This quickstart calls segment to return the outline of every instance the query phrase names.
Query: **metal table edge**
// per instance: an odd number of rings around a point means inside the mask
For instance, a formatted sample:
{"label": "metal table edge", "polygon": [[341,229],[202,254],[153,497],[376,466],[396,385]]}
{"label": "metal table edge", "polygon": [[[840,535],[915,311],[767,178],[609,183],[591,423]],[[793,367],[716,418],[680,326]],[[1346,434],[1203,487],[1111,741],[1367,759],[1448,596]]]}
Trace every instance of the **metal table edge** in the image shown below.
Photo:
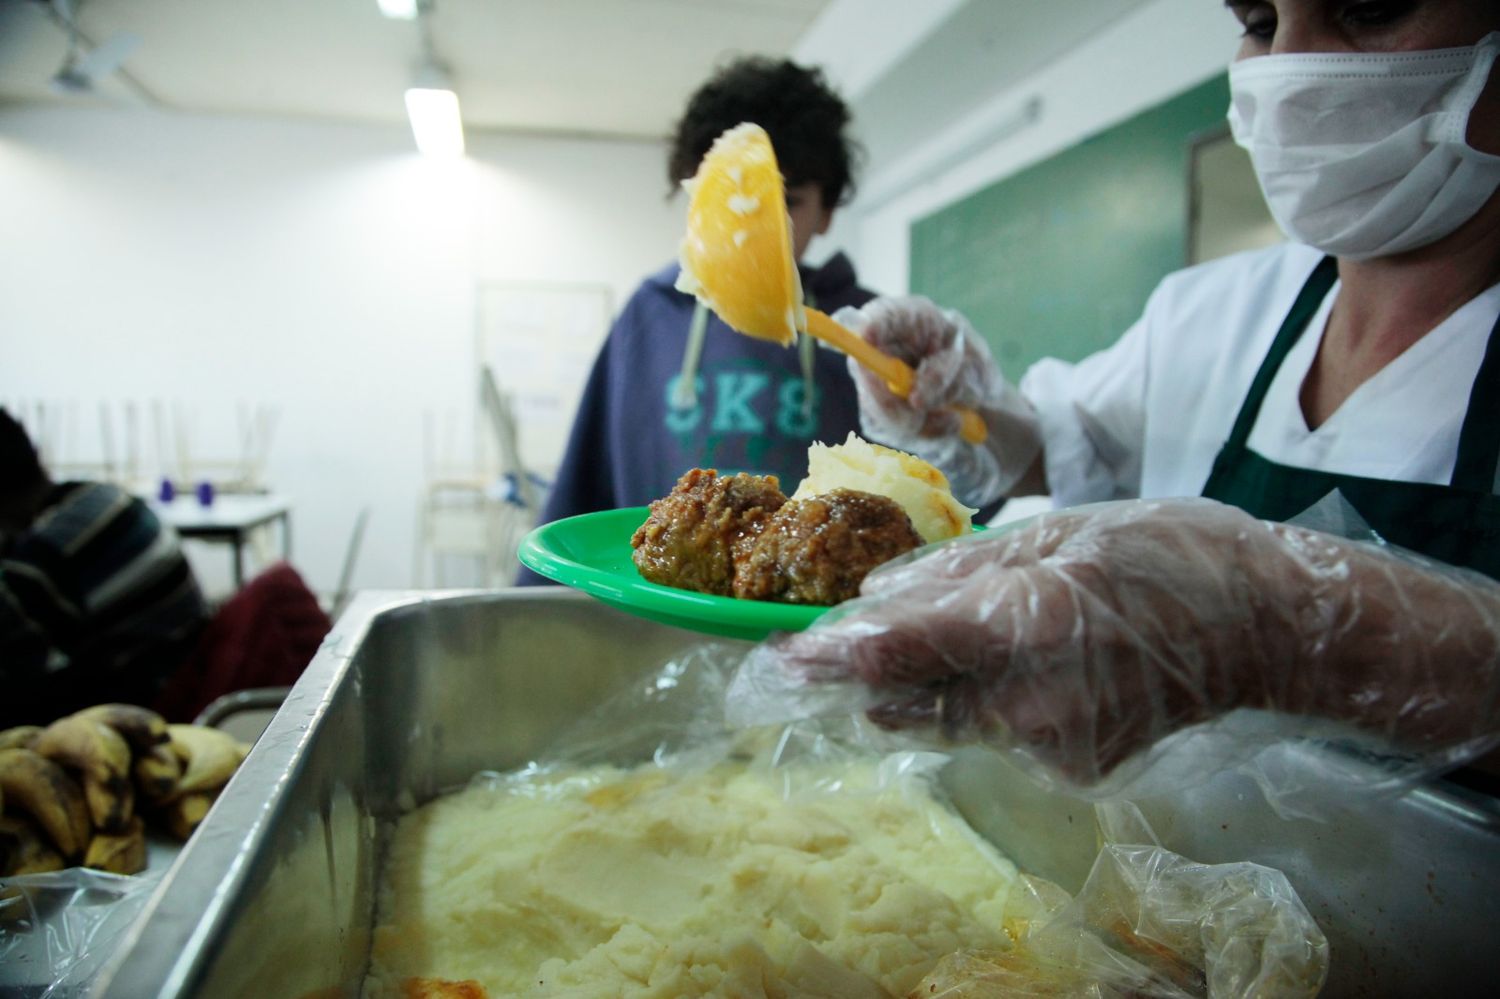
{"label": "metal table edge", "polygon": [[[98,998],[135,999],[140,984],[153,982],[159,996],[173,996],[192,986],[209,951],[203,944],[219,937],[229,924],[233,905],[251,859],[286,805],[287,789],[306,757],[304,747],[314,738],[351,659],[345,649],[357,648],[379,615],[398,609],[440,599],[472,597],[476,591],[396,591],[367,591],[358,594],[338,621],[200,827],[242,830],[236,837],[192,837],[159,883],[141,914],[119,941],[114,957],[104,966],[90,994]],[[235,787],[247,784],[269,788],[264,796],[233,795]],[[153,939],[148,953],[136,946],[149,930]],[[169,891],[175,906],[163,909]]]}

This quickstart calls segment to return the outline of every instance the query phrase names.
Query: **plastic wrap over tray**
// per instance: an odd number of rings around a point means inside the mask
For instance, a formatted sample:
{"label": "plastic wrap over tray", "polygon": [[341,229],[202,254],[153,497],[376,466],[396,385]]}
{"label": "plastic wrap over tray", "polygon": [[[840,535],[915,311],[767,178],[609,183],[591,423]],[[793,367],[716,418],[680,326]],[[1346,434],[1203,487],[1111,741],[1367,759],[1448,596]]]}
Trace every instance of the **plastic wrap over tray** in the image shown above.
{"label": "plastic wrap over tray", "polygon": [[[567,725],[703,637],[630,617],[578,593],[532,588],[479,594],[362,594],[346,613],[128,936],[94,994],[118,999],[146,996],[356,995],[368,964],[383,830],[395,816],[482,771],[516,768],[532,758]],[[1500,814],[1492,802],[1437,783],[1396,798],[1357,803],[1317,821],[1282,818],[1268,807],[1251,777],[1229,773],[1189,790],[1136,803],[1165,850],[1204,864],[1254,863],[1282,871],[1327,937],[1331,957],[1324,995],[1473,994],[1474,982],[1496,977],[1500,959],[1490,941],[1500,913]],[[1040,788],[996,754],[978,749],[956,752],[939,774],[943,790],[971,826],[1023,869],[1078,895],[1101,850],[1093,806]],[[1317,775],[1320,768],[1293,755],[1284,766]]]}

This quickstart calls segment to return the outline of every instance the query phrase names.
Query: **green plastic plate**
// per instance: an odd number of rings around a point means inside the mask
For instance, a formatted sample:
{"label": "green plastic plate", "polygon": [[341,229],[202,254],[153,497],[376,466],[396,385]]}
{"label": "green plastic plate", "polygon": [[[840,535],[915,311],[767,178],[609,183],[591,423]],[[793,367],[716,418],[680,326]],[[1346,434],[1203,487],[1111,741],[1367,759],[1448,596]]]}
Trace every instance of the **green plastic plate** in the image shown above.
{"label": "green plastic plate", "polygon": [[517,553],[522,564],[544,577],[585,592],[610,605],[642,617],[689,630],[733,638],[760,640],[775,631],[802,631],[830,608],[826,607],[729,598],[654,584],[641,577],[633,562],[630,538],[650,513],[645,506],[589,513],[559,520],[534,529],[522,540]]}
{"label": "green plastic plate", "polygon": [[777,630],[796,631],[805,628],[829,608],[722,597],[651,583],[641,577],[632,560],[631,536],[646,520],[650,510],[644,506],[584,514],[549,523],[528,533],[517,550],[521,563],[546,578],[583,591],[612,606],[649,619],[682,628],[727,637],[758,640]]}

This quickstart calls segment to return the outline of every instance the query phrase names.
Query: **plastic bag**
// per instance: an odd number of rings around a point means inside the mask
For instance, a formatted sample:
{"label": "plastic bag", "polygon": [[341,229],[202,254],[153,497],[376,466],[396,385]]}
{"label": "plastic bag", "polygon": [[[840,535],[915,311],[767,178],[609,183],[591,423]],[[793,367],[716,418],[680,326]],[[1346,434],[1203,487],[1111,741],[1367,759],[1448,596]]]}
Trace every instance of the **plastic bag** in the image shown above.
{"label": "plastic bag", "polygon": [[[1051,882],[1018,873],[948,805],[938,776],[950,757],[854,714],[743,730],[724,722],[725,695],[742,651],[733,646],[707,642],[641,678],[560,734],[548,751],[517,772],[479,774],[470,786],[572,807],[629,799],[644,803],[654,837],[667,844],[700,836],[701,812],[684,817],[676,799],[679,788],[740,779],[741,770],[764,778],[790,809],[790,820],[768,814],[758,822],[776,841],[785,838],[814,850],[849,835],[838,809],[847,804],[894,799],[917,803],[916,820],[939,847],[939,860],[922,880],[868,886],[866,897],[814,877],[789,894],[810,896],[801,918],[817,922],[833,906],[855,906],[835,923],[869,923],[871,951],[887,961],[919,935],[905,921],[920,898],[951,917],[947,902],[931,903],[930,892],[942,889],[983,917],[985,946],[962,945],[963,933],[954,929],[956,945],[918,958],[898,991],[875,983],[868,966],[840,963],[830,941],[814,933],[806,942],[740,940],[731,947],[731,970],[770,994],[807,995],[934,995],[940,981],[945,995],[1247,995],[1240,983],[1274,980],[1317,991],[1328,962],[1322,935],[1283,878],[1269,870],[1197,865],[1157,847],[1143,823],[1113,822],[1107,833],[1148,840],[1145,846],[1120,845],[1102,852],[1086,887],[1075,899]],[[659,883],[678,877],[686,864],[625,851],[614,825],[592,832],[564,817],[552,835],[527,826],[533,841],[597,834],[605,849],[585,851],[597,865],[577,890],[589,900],[632,892],[611,883],[620,868],[660,870]],[[617,939],[649,936],[627,924],[611,942],[610,960],[646,961],[631,967],[670,994],[698,994],[660,964],[701,959],[702,945],[677,939]],[[376,933],[393,940],[412,936],[398,921],[411,910],[385,890],[381,910],[397,922]],[[514,879],[465,864],[462,877],[511,889]],[[578,973],[547,963],[536,977],[564,989],[556,975]],[[408,831],[425,843],[449,835],[424,824]],[[550,925],[552,916],[525,906],[533,925]],[[985,992],[996,973],[1004,975],[1009,992]],[[377,968],[377,978],[388,982],[411,969]],[[980,882],[993,876],[1010,887],[996,895]],[[486,811],[485,828],[508,827],[508,820]],[[468,916],[445,909],[444,918],[464,922]],[[738,866],[716,857],[709,868]],[[753,867],[736,875],[754,883]],[[888,844],[870,854],[888,857]],[[888,834],[870,826],[875,841]],[[506,852],[486,847],[485,858]],[[516,907],[510,899],[489,908]]]}
{"label": "plastic bag", "polygon": [[68,999],[83,996],[159,883],[164,868],[128,877],[76,866],[62,871],[0,879],[0,995],[20,994],[37,999]]}
{"label": "plastic bag", "polygon": [[1322,985],[1328,962],[1328,943],[1282,874],[1254,863],[1202,865],[1153,845],[1105,845],[1081,893],[1062,904],[1010,954],[957,953],[942,961],[917,989],[916,995],[978,999],[1038,996],[1145,996],[1179,999],[1194,996],[1316,996]]}

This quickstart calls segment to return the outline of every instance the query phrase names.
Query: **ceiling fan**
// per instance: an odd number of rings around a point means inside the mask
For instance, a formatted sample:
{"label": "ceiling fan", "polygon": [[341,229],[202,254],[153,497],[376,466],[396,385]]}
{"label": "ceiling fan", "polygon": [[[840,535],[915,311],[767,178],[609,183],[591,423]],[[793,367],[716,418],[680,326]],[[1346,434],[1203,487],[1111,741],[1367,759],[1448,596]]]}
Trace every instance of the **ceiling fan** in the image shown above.
{"label": "ceiling fan", "polygon": [[50,0],[49,7],[52,17],[61,24],[68,36],[68,48],[62,65],[51,79],[50,86],[54,92],[67,95],[90,94],[95,92],[97,83],[118,71],[125,60],[141,43],[141,37],[131,32],[117,32],[98,45],[93,45],[78,29],[77,16],[83,0]]}

